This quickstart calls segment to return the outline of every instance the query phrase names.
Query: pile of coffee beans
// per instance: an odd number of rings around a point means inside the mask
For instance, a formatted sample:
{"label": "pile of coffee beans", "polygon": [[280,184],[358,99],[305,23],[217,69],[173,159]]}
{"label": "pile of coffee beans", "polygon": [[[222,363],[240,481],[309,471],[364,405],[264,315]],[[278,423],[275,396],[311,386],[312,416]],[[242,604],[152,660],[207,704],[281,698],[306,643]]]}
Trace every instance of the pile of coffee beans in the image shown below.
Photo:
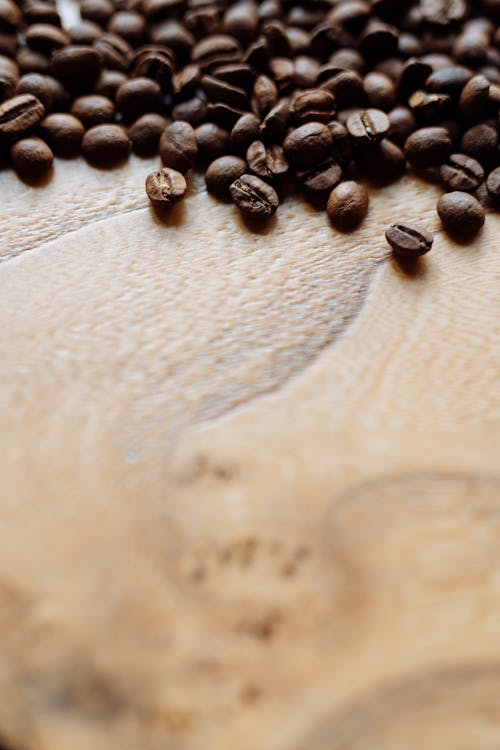
{"label": "pile of coffee beans", "polygon": [[[154,205],[169,205],[185,196],[187,171],[202,167],[209,193],[232,202],[247,217],[263,221],[276,213],[284,187],[293,184],[316,205],[324,207],[333,225],[344,231],[357,227],[367,214],[369,198],[363,182],[387,183],[398,179],[408,167],[444,187],[437,209],[446,232],[471,238],[485,222],[484,204],[500,206],[499,127],[500,87],[500,0],[80,0],[81,21],[65,29],[54,0],[0,0],[0,162],[8,162],[26,180],[41,180],[52,167],[54,154],[67,159],[81,154],[94,167],[111,167],[125,160],[132,150],[143,158],[159,154],[163,168],[148,177],[145,190]],[[389,230],[389,242],[401,255],[421,255],[433,243],[426,234],[399,223]]]}

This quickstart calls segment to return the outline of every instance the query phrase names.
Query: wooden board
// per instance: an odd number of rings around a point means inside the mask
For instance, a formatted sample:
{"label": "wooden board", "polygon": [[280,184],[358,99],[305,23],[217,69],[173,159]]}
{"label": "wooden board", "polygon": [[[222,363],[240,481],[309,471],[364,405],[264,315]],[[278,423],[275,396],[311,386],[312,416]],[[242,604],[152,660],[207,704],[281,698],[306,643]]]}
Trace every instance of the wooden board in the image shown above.
{"label": "wooden board", "polygon": [[[288,198],[271,226],[252,234],[231,208],[207,197],[201,181],[194,180],[188,197],[163,224],[148,206],[142,183],[155,162],[134,160],[127,167],[100,173],[79,162],[59,163],[45,188],[30,189],[10,173],[2,172],[0,287],[0,513],[0,735],[7,747],[35,750],[166,750],[304,750],[432,748],[490,750],[500,743],[500,379],[499,218],[492,215],[472,246],[452,244],[441,231],[434,209],[437,190],[410,177],[380,192],[372,191],[370,214],[363,228],[350,236],[334,233],[322,213]],[[418,222],[436,232],[435,249],[411,272],[392,261],[382,235],[387,224],[396,219]]]}

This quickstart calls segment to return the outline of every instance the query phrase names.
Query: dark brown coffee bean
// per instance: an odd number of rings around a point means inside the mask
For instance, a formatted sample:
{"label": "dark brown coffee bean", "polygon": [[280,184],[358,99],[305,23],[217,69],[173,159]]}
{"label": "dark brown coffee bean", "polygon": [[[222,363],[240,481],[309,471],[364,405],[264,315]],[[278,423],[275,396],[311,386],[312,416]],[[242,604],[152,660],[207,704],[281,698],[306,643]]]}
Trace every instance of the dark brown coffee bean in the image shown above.
{"label": "dark brown coffee bean", "polygon": [[181,121],[177,121],[167,126],[160,138],[159,147],[160,156],[164,165],[181,172],[184,173],[192,167],[196,159],[198,151],[195,131],[190,123]]}
{"label": "dark brown coffee bean", "polygon": [[16,95],[25,94],[31,94],[41,101],[45,109],[45,112],[48,113],[52,110],[53,106],[52,86],[47,76],[36,73],[24,74],[18,81],[15,92]]}
{"label": "dark brown coffee bean", "polygon": [[347,0],[338,4],[332,9],[328,15],[328,20],[334,24],[340,25],[357,32],[361,30],[370,17],[371,13],[370,4],[361,0]]}
{"label": "dark brown coffee bean", "polygon": [[81,45],[91,45],[95,42],[102,36],[103,32],[102,28],[96,23],[89,21],[82,21],[72,26],[68,30],[72,44]]}
{"label": "dark brown coffee bean", "polygon": [[389,128],[388,137],[398,145],[403,146],[408,136],[416,129],[416,121],[414,116],[410,109],[399,105],[388,113],[389,123]]}
{"label": "dark brown coffee bean", "polygon": [[16,172],[24,178],[36,180],[39,179],[51,169],[53,162],[53,154],[49,146],[40,138],[32,136],[19,140],[11,146],[10,153],[11,162]]}
{"label": "dark brown coffee bean", "polygon": [[366,216],[368,211],[369,203],[369,196],[366,188],[362,185],[354,181],[348,181],[346,182],[341,182],[330,194],[327,205],[327,213],[330,220],[334,226],[344,230],[351,230],[360,225]]}
{"label": "dark brown coffee bean", "polygon": [[414,168],[423,169],[441,164],[446,160],[452,149],[452,143],[448,131],[444,128],[436,126],[437,127],[428,127],[419,129],[409,136],[405,143],[404,150],[407,159]]}
{"label": "dark brown coffee bean", "polygon": [[[305,54],[309,51],[310,45],[310,34],[303,29],[293,26],[287,26],[287,35],[294,58],[298,55]],[[295,73],[294,75],[294,81],[295,79]],[[295,62],[294,67],[295,69]]]}
{"label": "dark brown coffee bean", "polygon": [[274,144],[267,146],[262,141],[254,141],[249,147],[246,153],[246,159],[249,169],[255,174],[263,179],[270,180],[281,177],[288,172],[289,166],[281,146]]}
{"label": "dark brown coffee bean", "polygon": [[98,77],[101,65],[99,55],[95,48],[88,46],[69,45],[53,52],[51,60],[51,67],[54,76],[64,82],[75,82],[80,83],[83,81],[94,80]]}
{"label": "dark brown coffee bean", "polygon": [[85,128],[89,128],[101,124],[113,121],[115,109],[113,103],[109,98],[96,94],[92,94],[79,97],[73,102],[70,112],[81,121]]}
{"label": "dark brown coffee bean", "polygon": [[151,22],[161,21],[163,19],[168,18],[182,9],[186,5],[182,0],[145,0],[142,4],[142,9],[147,19]]}
{"label": "dark brown coffee bean", "polygon": [[409,98],[408,103],[414,115],[420,123],[435,123],[447,115],[451,108],[452,101],[450,96],[445,94],[433,94],[420,90],[413,93]]}
{"label": "dark brown coffee bean", "polygon": [[51,66],[50,58],[46,55],[35,51],[27,47],[21,47],[16,56],[17,63],[22,73],[37,73],[46,74],[50,72]]}
{"label": "dark brown coffee bean", "polygon": [[43,119],[40,125],[40,131],[43,138],[48,144],[56,155],[63,157],[70,158],[79,154],[81,149],[81,145],[85,131],[84,127],[78,119],[72,115],[67,113],[52,113]]}
{"label": "dark brown coffee bean", "polygon": [[80,5],[80,14],[83,19],[98,23],[101,27],[105,26],[113,14],[114,10],[113,3],[109,0],[81,0]]}
{"label": "dark brown coffee bean", "polygon": [[439,200],[437,206],[437,211],[444,228],[447,232],[460,238],[463,237],[467,238],[477,233],[484,224],[485,218],[485,213],[483,208],[477,199],[468,193],[458,191],[443,194]]}
{"label": "dark brown coffee bean", "polygon": [[395,106],[396,102],[396,89],[392,80],[386,75],[380,72],[374,71],[365,76],[363,83],[366,96],[369,107],[387,112]]}
{"label": "dark brown coffee bean", "polygon": [[500,167],[496,167],[488,176],[486,183],[486,187],[489,195],[492,200],[497,204],[500,200]]}
{"label": "dark brown coffee bean", "polygon": [[176,63],[175,56],[171,50],[157,45],[145,45],[136,50],[131,57],[131,65],[130,76],[138,78],[149,78],[157,82],[160,86],[163,92],[167,92],[171,89],[173,71]]}
{"label": "dark brown coffee bean", "polygon": [[150,28],[151,41],[156,44],[165,46],[173,51],[178,61],[183,64],[189,60],[191,50],[195,43],[195,38],[182,23],[173,19],[169,19],[161,22]]}
{"label": "dark brown coffee bean", "polygon": [[353,139],[359,144],[378,143],[387,135],[390,125],[389,120],[386,114],[380,110],[372,109],[367,109],[354,114],[349,117],[346,123],[346,128]]}
{"label": "dark brown coffee bean", "polygon": [[432,73],[432,69],[431,65],[419,59],[411,58],[405,64],[397,80],[397,88],[399,97],[405,101],[412,93],[423,88],[425,83],[429,78]]}
{"label": "dark brown coffee bean", "polygon": [[497,153],[499,140],[497,130],[488,124],[482,123],[470,128],[463,134],[460,145],[460,150],[464,153],[476,159],[482,164],[487,166],[494,163]]}
{"label": "dark brown coffee bean", "polygon": [[307,169],[297,171],[297,178],[307,191],[314,194],[321,194],[329,192],[339,184],[342,176],[342,170],[340,164],[332,157],[328,157],[327,159]]}
{"label": "dark brown coffee bean", "polygon": [[55,4],[41,0],[30,0],[29,2],[23,3],[23,10],[24,22],[28,25],[39,23],[46,23],[61,27],[62,25],[60,16],[55,5]]}
{"label": "dark brown coffee bean", "polygon": [[108,70],[106,69],[101,71],[101,73],[94,87],[94,91],[95,93],[106,97],[114,101],[116,97],[116,94],[121,85],[127,81],[127,77],[123,72],[115,70]]}
{"label": "dark brown coffee bean", "polygon": [[441,68],[431,73],[425,82],[425,89],[431,93],[436,93],[447,94],[453,97],[457,97],[470,79],[472,75],[472,71],[466,67],[458,65],[454,65]]}
{"label": "dark brown coffee bean", "polygon": [[385,59],[397,53],[398,39],[398,32],[395,27],[373,18],[367,23],[359,40],[360,50],[366,59],[375,60]]}
{"label": "dark brown coffee bean", "polygon": [[360,106],[364,104],[365,100],[365,93],[363,84],[363,80],[359,74],[354,71],[337,69],[333,66],[328,65],[322,67],[318,74],[317,83],[321,88],[325,88],[334,95],[338,109],[355,106]]}
{"label": "dark brown coffee bean", "polygon": [[259,121],[255,115],[249,113],[241,116],[237,121],[233,127],[230,134],[231,145],[235,152],[240,153],[245,153],[251,142],[259,139],[260,132],[259,125]]}
{"label": "dark brown coffee bean", "polygon": [[0,55],[0,102],[11,97],[14,93],[19,77],[19,68],[16,62],[5,56]]}
{"label": "dark brown coffee bean", "polygon": [[339,122],[334,120],[327,124],[332,136],[332,154],[339,163],[344,166],[348,164],[352,157],[353,148],[351,138],[345,126]]}
{"label": "dark brown coffee bean", "polygon": [[175,170],[170,168],[162,168],[162,169],[149,175],[146,180],[146,192],[148,197],[152,204],[158,207],[167,207],[181,200],[184,196],[187,188],[186,181],[183,175]]}
{"label": "dark brown coffee bean", "polygon": [[9,33],[9,32],[14,31],[20,26],[23,17],[19,7],[17,5],[13,0],[0,0],[0,31]]}
{"label": "dark brown coffee bean", "polygon": [[46,74],[45,79],[51,89],[52,105],[53,110],[60,112],[68,111],[71,101],[71,96],[66,87],[59,81],[55,78]]}
{"label": "dark brown coffee bean", "polygon": [[330,130],[325,124],[314,122],[309,122],[291,131],[285,140],[283,145],[286,156],[292,163],[298,167],[305,167],[318,162],[327,156],[333,145],[333,138]]}
{"label": "dark brown coffee bean", "polygon": [[225,64],[240,62],[242,55],[242,51],[239,43],[233,36],[219,34],[215,34],[203,39],[196,44],[192,51],[192,61],[198,65],[204,71],[210,71],[211,68]]}
{"label": "dark brown coffee bean", "polygon": [[207,163],[213,161],[231,150],[230,145],[230,135],[227,130],[214,123],[208,122],[198,126],[195,130],[195,134],[198,151],[198,156],[202,161]]}
{"label": "dark brown coffee bean", "polygon": [[26,42],[31,49],[49,55],[52,51],[69,45],[71,40],[67,33],[57,26],[39,23],[40,24],[34,24],[28,27],[25,32],[25,36]]}
{"label": "dark brown coffee bean", "polygon": [[139,45],[146,40],[147,30],[146,20],[142,15],[134,11],[121,10],[114,13],[108,23],[108,31],[121,37],[134,47]]}
{"label": "dark brown coffee bean", "polygon": [[312,88],[315,84],[320,66],[318,62],[312,57],[305,55],[301,55],[295,58],[295,68],[294,83],[297,88]]}
{"label": "dark brown coffee bean", "polygon": [[222,156],[211,163],[208,168],[205,175],[207,191],[219,198],[226,199],[229,197],[229,189],[231,184],[245,173],[247,169],[246,161],[236,156]]}
{"label": "dark brown coffee bean", "polygon": [[253,93],[257,113],[262,117],[266,115],[276,104],[278,99],[278,90],[276,85],[272,79],[265,75],[260,75],[255,81]]}
{"label": "dark brown coffee bean", "polygon": [[151,157],[158,153],[159,143],[161,135],[167,126],[167,121],[162,115],[155,113],[148,113],[138,118],[128,129],[128,135],[131,141],[133,151],[141,157]]}
{"label": "dark brown coffee bean", "polygon": [[245,45],[254,39],[258,30],[259,23],[258,6],[249,0],[241,0],[227,9],[222,20],[222,32],[236,38]]}
{"label": "dark brown coffee bean", "polygon": [[290,59],[283,57],[272,57],[268,63],[269,69],[272,77],[277,86],[279,94],[284,94],[289,92],[292,87],[294,79],[295,71],[294,63]]}
{"label": "dark brown coffee bean", "polygon": [[291,114],[290,104],[288,99],[282,99],[278,104],[269,111],[260,125],[260,135],[262,140],[266,142],[277,142],[282,140],[287,129]]}
{"label": "dark brown coffee bean", "polygon": [[401,257],[410,259],[419,257],[425,254],[431,250],[433,243],[433,235],[425,230],[401,223],[397,223],[390,226],[385,234],[386,240],[396,254]]}
{"label": "dark brown coffee bean", "polygon": [[480,31],[472,30],[474,31],[466,31],[458,36],[454,42],[452,50],[454,58],[461,63],[473,67],[477,67],[485,62],[489,41],[488,36]]}
{"label": "dark brown coffee bean", "polygon": [[319,88],[312,88],[304,92],[299,93],[293,100],[292,106],[292,110],[295,122],[299,125],[312,121],[326,123],[334,119],[336,108],[335,97],[328,90]]}
{"label": "dark brown coffee bean", "polygon": [[123,39],[116,35],[107,33],[102,35],[94,44],[94,47],[97,52],[101,63],[104,68],[124,72],[128,71],[130,59],[132,54],[132,47]]}
{"label": "dark brown coffee bean", "polygon": [[157,82],[150,79],[137,77],[126,81],[116,92],[116,105],[126,121],[133,121],[143,114],[150,112],[160,112],[164,109],[162,93],[160,86]]}
{"label": "dark brown coffee bean", "polygon": [[202,77],[200,84],[207,97],[210,102],[224,103],[232,107],[244,110],[249,110],[250,106],[249,98],[245,90],[241,88],[220,80],[212,76],[207,75]]}
{"label": "dark brown coffee bean", "polygon": [[480,163],[474,159],[463,154],[451,154],[445,163],[441,166],[440,171],[441,178],[447,189],[453,191],[455,190],[467,192],[473,192],[478,189],[483,182],[485,175],[484,170]]}
{"label": "dark brown coffee bean", "polygon": [[129,153],[131,144],[126,132],[123,127],[113,124],[102,124],[94,127],[87,131],[83,139],[82,146],[82,152],[89,163],[95,166],[113,166],[125,160]]}
{"label": "dark brown coffee bean", "polygon": [[271,57],[291,57],[292,52],[289,40],[287,34],[286,27],[282,21],[277,19],[273,19],[264,23],[261,28],[261,32],[266,42]]}
{"label": "dark brown coffee bean", "polygon": [[421,0],[420,5],[420,9],[423,20],[436,26],[447,27],[450,23],[463,21],[467,14],[468,10],[467,4],[465,0]]}
{"label": "dark brown coffee bean", "polygon": [[279,206],[279,199],[277,193],[270,185],[254,175],[244,174],[232,183],[229,188],[232,201],[237,208],[247,217],[262,220],[267,219],[276,213]]}
{"label": "dark brown coffee bean", "polygon": [[340,70],[352,70],[362,75],[365,70],[366,62],[361,54],[358,50],[350,48],[340,48],[330,55],[328,64]]}
{"label": "dark brown coffee bean", "polygon": [[30,94],[23,94],[13,97],[0,104],[0,136],[6,136],[10,138],[16,138],[28,133],[36,127],[43,118],[45,114],[45,109],[42,103],[35,97]]}
{"label": "dark brown coffee bean", "polygon": [[172,87],[173,93],[177,100],[192,96],[196,93],[199,88],[200,80],[200,68],[196,65],[188,64],[180,70],[174,73],[172,80]]}
{"label": "dark brown coffee bean", "polygon": [[207,115],[207,103],[199,97],[192,97],[192,98],[182,102],[174,106],[171,113],[173,121],[182,120],[190,123],[194,127],[195,127],[204,122]]}
{"label": "dark brown coffee bean", "polygon": [[406,166],[406,161],[403,151],[394,143],[388,139],[384,139],[378,144],[357,148],[355,156],[356,164],[366,176],[375,181],[383,184],[387,184],[398,180],[404,173]]}
{"label": "dark brown coffee bean", "polygon": [[255,78],[255,73],[250,66],[244,63],[234,63],[218,66],[213,69],[212,75],[219,80],[242,89],[250,94],[253,89]]}
{"label": "dark brown coffee bean", "polygon": [[226,129],[230,130],[241,116],[245,113],[244,110],[236,108],[230,105],[220,102],[215,103],[208,103],[207,110],[207,119],[217,124]]}

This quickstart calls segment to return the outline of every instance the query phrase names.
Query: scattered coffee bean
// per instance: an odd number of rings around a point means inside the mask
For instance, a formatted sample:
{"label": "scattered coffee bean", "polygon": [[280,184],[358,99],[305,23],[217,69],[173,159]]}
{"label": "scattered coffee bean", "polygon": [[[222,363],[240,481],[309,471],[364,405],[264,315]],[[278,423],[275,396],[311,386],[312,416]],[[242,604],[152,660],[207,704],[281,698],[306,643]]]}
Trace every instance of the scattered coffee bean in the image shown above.
{"label": "scattered coffee bean", "polygon": [[177,202],[183,198],[186,192],[187,187],[185,178],[181,173],[168,167],[165,167],[160,170],[149,175],[146,180],[146,190],[148,198],[155,206],[162,207],[167,207]]}
{"label": "scattered coffee bean", "polygon": [[329,192],[338,185],[342,177],[342,169],[339,163],[332,157],[328,157],[327,159],[307,169],[297,171],[297,178],[300,184],[308,191],[313,194],[323,194]]}
{"label": "scattered coffee bean", "polygon": [[226,199],[229,197],[229,189],[230,185],[247,171],[247,165],[244,160],[236,156],[222,156],[211,163],[208,168],[205,175],[207,191],[219,198]]}
{"label": "scattered coffee bean", "polygon": [[404,150],[405,156],[412,166],[418,169],[423,169],[434,166],[437,166],[444,162],[452,150],[452,143],[448,132],[445,128],[437,126],[422,128],[417,130],[409,136],[405,143]]}
{"label": "scattered coffee bean", "polygon": [[490,197],[496,202],[500,202],[500,167],[495,168],[488,176],[486,184],[487,190]]}
{"label": "scattered coffee bean", "polygon": [[334,226],[344,230],[351,230],[359,226],[366,216],[368,211],[369,203],[369,197],[368,192],[364,186],[354,181],[347,181],[339,184],[330,194],[327,205],[327,213],[330,220]]}
{"label": "scattered coffee bean", "polygon": [[333,145],[333,139],[331,131],[325,124],[316,122],[309,122],[291,131],[285,140],[283,145],[286,156],[298,167],[305,167],[315,163],[327,156]]}
{"label": "scattered coffee bean", "polygon": [[47,144],[41,139],[34,136],[30,136],[19,140],[11,146],[10,153],[11,162],[16,172],[21,176],[28,179],[38,180],[51,169],[53,162],[53,153]]}
{"label": "scattered coffee bean", "polygon": [[181,121],[177,121],[167,126],[160,138],[159,147],[160,156],[164,165],[181,172],[184,173],[192,167],[196,159],[198,151],[195,131],[190,123]]}
{"label": "scattered coffee bean", "polygon": [[114,166],[123,161],[129,154],[131,143],[124,128],[115,124],[101,124],[93,127],[86,132],[82,142],[82,150],[83,154],[89,163],[95,166]]}
{"label": "scattered coffee bean", "polygon": [[458,191],[447,193],[440,197],[437,206],[437,212],[446,231],[451,235],[467,239],[476,234],[484,224],[485,218],[485,213],[484,209],[477,199],[468,193]]}
{"label": "scattered coffee bean", "polygon": [[85,128],[89,128],[104,123],[113,122],[115,111],[114,103],[108,98],[104,96],[96,94],[92,94],[79,97],[73,102],[70,112],[81,121]]}
{"label": "scattered coffee bean", "polygon": [[198,126],[195,130],[195,135],[198,153],[198,156],[203,162],[208,163],[227,153],[230,149],[230,135],[227,130],[214,123],[208,122]]}
{"label": "scattered coffee bean", "polygon": [[158,153],[159,141],[162,134],[167,126],[167,120],[161,115],[157,113],[147,113],[138,118],[128,129],[128,135],[131,141],[134,152],[142,157],[151,157]]}
{"label": "scattered coffee bean", "polygon": [[289,166],[281,146],[274,144],[266,147],[264,143],[260,141],[254,141],[249,147],[246,154],[246,159],[248,166],[253,173],[263,179],[270,180],[281,177],[288,172]]}
{"label": "scattered coffee bean", "polygon": [[42,103],[35,97],[29,94],[22,94],[11,98],[0,104],[0,136],[6,136],[12,138],[20,137],[34,129],[43,118],[45,113],[45,109]]}
{"label": "scattered coffee bean", "polygon": [[275,190],[267,183],[255,175],[244,174],[232,183],[229,189],[232,200],[236,207],[247,217],[261,220],[269,218],[277,211],[279,204],[278,196]]}
{"label": "scattered coffee bean", "polygon": [[349,133],[356,142],[360,144],[377,143],[381,141],[388,133],[390,125],[388,117],[383,111],[373,109],[359,111],[353,114],[347,119],[346,126]]}
{"label": "scattered coffee bean", "polygon": [[448,190],[457,191],[473,192],[478,189],[483,182],[485,175],[484,170],[480,163],[474,159],[463,154],[452,154],[445,163],[441,166],[440,171],[441,179]]}
{"label": "scattered coffee bean", "polygon": [[485,123],[481,123],[470,128],[463,134],[460,145],[460,150],[464,153],[474,158],[486,166],[493,164],[498,155],[498,147],[499,141],[497,129],[489,124]]}
{"label": "scattered coffee bean", "polygon": [[72,158],[80,153],[82,141],[85,133],[85,129],[83,125],[77,118],[70,114],[66,113],[52,113],[42,120],[40,124],[40,133],[56,155],[61,157]]}
{"label": "scattered coffee bean", "polygon": [[401,223],[397,223],[390,226],[385,235],[388,242],[396,255],[405,258],[415,258],[425,254],[431,250],[433,243],[433,235],[425,230]]}

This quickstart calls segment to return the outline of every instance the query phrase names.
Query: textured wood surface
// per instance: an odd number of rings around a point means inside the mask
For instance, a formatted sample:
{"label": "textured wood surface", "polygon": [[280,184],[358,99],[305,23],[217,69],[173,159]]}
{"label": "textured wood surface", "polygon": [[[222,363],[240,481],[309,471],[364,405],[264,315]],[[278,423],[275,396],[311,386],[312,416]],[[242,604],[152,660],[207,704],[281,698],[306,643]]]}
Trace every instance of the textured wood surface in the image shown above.
{"label": "textured wood surface", "polygon": [[[272,225],[258,233],[247,230],[231,206],[215,203],[196,180],[186,201],[163,222],[150,211],[142,185],[154,162],[134,160],[125,168],[100,173],[79,162],[57,163],[54,176],[44,188],[29,188],[8,172],[1,173],[0,359],[0,735],[7,747],[35,750],[254,750],[417,749],[492,750],[500,744],[500,283],[499,218],[491,215],[483,232],[471,246],[453,245],[440,231],[435,211],[436,189],[410,178],[373,195],[369,216],[363,228],[350,236],[333,232],[322,213],[288,198]],[[384,227],[395,218],[416,221],[436,232],[435,248],[414,270],[402,269],[391,259],[383,238]]]}

